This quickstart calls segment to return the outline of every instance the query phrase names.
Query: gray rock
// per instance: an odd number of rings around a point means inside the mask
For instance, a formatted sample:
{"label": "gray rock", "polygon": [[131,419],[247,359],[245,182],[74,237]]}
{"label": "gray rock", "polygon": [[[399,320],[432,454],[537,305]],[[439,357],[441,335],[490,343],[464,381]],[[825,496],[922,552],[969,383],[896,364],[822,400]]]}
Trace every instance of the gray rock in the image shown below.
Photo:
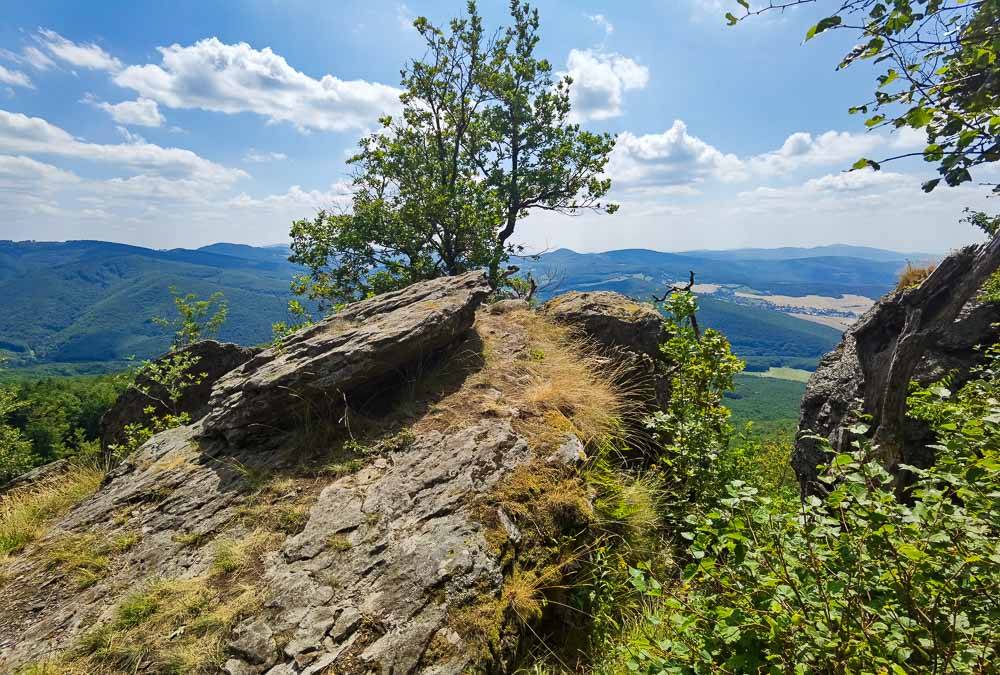
{"label": "gray rock", "polygon": [[659,352],[659,346],[665,338],[662,318],[652,305],[638,302],[617,293],[609,292],[577,292],[573,291],[556,297],[541,305],[542,312],[561,322],[574,325],[604,347],[621,347],[635,353],[655,357]]}
{"label": "gray rock", "polygon": [[70,463],[64,459],[59,459],[33,469],[20,475],[0,486],[0,496],[13,489],[32,485],[58,476],[65,472],[70,467]]}
{"label": "gray rock", "polygon": [[638,302],[619,293],[603,292],[571,292],[555,297],[540,307],[540,311],[561,323],[573,326],[603,349],[610,361],[614,362],[630,395],[644,404],[647,408],[664,407],[669,400],[669,382],[662,374],[660,364],[662,359],[659,347],[667,338],[663,325],[663,318],[651,304]]}
{"label": "gray rock", "polygon": [[230,444],[259,439],[298,422],[319,407],[327,415],[360,387],[373,387],[405,367],[449,344],[471,327],[477,307],[491,290],[483,273],[471,273],[428,281],[351,305],[347,309],[295,334],[279,347],[267,349],[216,383],[210,401],[211,412],[205,417],[203,431],[207,436],[223,436]]}
{"label": "gray rock", "polygon": [[[834,452],[850,451],[853,438],[847,430],[857,412],[871,414],[875,407],[874,399],[879,382],[866,381],[866,373],[871,373],[876,380],[882,378],[895,345],[892,335],[901,320],[899,304],[900,294],[896,291],[884,297],[846,331],[840,344],[822,359],[807,385],[800,409],[799,432],[826,438]],[[990,345],[1000,339],[1000,305],[971,303],[964,308],[956,321],[934,336],[915,372],[915,380],[925,386],[950,373],[956,375],[951,386],[956,389],[969,380],[975,367],[982,363],[982,353],[976,347]],[[817,482],[817,466],[829,462],[829,455],[823,444],[811,438],[798,438],[790,459],[804,495],[823,492],[823,486]],[[933,464],[932,436],[925,424],[908,419],[903,429],[904,443],[903,463],[921,467]],[[859,350],[859,340],[869,344],[882,344],[883,348]],[[867,363],[862,363],[859,351],[866,353]]]}
{"label": "gray rock", "polygon": [[[73,647],[86,631],[113,620],[119,601],[152,579],[190,579],[211,573],[215,537],[240,538],[256,525],[246,521],[245,508],[258,504],[260,484],[247,476],[301,476],[301,450],[293,434],[262,433],[294,423],[295,405],[305,397],[327,394],[339,400],[398,383],[399,374],[436,350],[445,348],[473,324],[476,307],[489,290],[479,273],[428,282],[359,304],[293,337],[282,350],[266,350],[216,382],[206,416],[190,425],[157,434],[108,477],[100,490],[51,524],[32,549],[8,559],[0,583],[0,672],[15,672],[29,663]],[[224,670],[234,675],[266,672],[278,675],[313,673],[428,673],[454,675],[482,668],[503,669],[504,664],[474,662],[483,652],[449,625],[451,611],[500,595],[508,569],[484,533],[481,497],[518,469],[536,460],[508,417],[482,415],[444,433],[432,425],[412,427],[413,441],[343,477],[300,478],[300,493],[315,489],[303,529],[263,556],[253,574],[264,606],[240,623],[227,642]],[[34,555],[63,537],[83,533],[113,538],[126,533],[140,533],[142,538],[116,560],[107,576],[81,592],[63,580],[41,587],[53,575],[43,556]],[[582,445],[569,439],[553,461],[573,463]],[[502,514],[499,520],[513,542],[521,538],[516,525]],[[520,634],[505,635],[500,650],[516,650]]]}
{"label": "gray rock", "polygon": [[237,656],[251,664],[259,665],[273,662],[276,646],[271,629],[264,621],[257,619],[245,623],[236,631],[234,640],[229,644],[229,650]]}
{"label": "gray rock", "polygon": [[[181,349],[175,353],[198,358],[193,371],[203,376],[199,384],[186,388],[176,406],[177,412],[187,413],[193,422],[201,418],[207,411],[206,407],[214,385],[219,378],[251,359],[260,350],[212,340],[204,340]],[[150,381],[147,376],[139,375],[135,386],[125,391],[114,404],[102,417],[100,424],[100,435],[102,448],[106,449],[113,444],[120,444],[125,440],[124,431],[125,426],[133,423],[146,424],[151,416],[145,412],[146,407],[153,406],[152,416],[164,415],[168,410],[161,399],[165,399],[166,395],[161,386]],[[139,387],[149,390],[153,397],[142,392]]]}

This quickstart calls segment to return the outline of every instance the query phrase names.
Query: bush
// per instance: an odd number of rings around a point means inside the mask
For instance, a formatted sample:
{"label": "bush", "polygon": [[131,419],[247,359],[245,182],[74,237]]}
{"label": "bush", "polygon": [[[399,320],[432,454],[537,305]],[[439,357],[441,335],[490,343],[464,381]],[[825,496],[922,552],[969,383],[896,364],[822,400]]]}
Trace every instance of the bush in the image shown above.
{"label": "bush", "polygon": [[664,589],[640,569],[633,569],[634,584],[653,606],[619,646],[612,661],[638,673],[685,672],[992,672],[1000,643],[1000,613],[995,590],[1000,587],[1000,452],[1000,349],[989,351],[989,365],[956,395],[940,384],[916,391],[909,400],[913,415],[929,422],[938,436],[936,465],[928,470],[906,467],[915,477],[908,504],[895,499],[891,477],[875,460],[871,444],[858,442],[853,452],[835,456],[823,479],[833,488],[824,502],[814,497],[791,509],[786,501],[761,496],[756,488],[735,480],[711,512],[689,518],[690,561],[679,583]]}

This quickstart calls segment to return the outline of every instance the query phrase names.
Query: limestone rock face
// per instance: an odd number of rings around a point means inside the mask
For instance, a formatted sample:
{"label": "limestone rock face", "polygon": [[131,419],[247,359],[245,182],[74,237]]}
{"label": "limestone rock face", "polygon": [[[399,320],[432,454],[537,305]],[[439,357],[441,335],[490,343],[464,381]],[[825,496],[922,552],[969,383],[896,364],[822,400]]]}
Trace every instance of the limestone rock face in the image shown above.
{"label": "limestone rock face", "polygon": [[[894,324],[902,321],[897,292],[883,298],[846,331],[840,344],[822,359],[815,373],[810,377],[800,409],[799,431],[826,437],[835,452],[849,451],[852,438],[845,428],[851,424],[852,413],[872,411],[873,384],[866,381],[866,371],[884,378],[880,364],[891,356],[895,341],[873,333],[892,330]],[[915,373],[915,379],[924,386],[954,372],[953,388],[957,388],[969,380],[973,369],[981,363],[982,354],[975,347],[993,344],[999,337],[1000,308],[995,304],[978,304],[973,302],[966,306],[957,319],[931,341]],[[830,460],[821,444],[810,438],[800,438],[792,454],[792,464],[804,493],[809,495],[816,488],[817,466]],[[925,468],[933,463],[932,451],[926,447],[932,438],[922,422],[908,420],[904,429],[904,463]],[[862,363],[858,347],[859,337],[870,342],[885,343],[885,349],[871,353],[868,364]]]}
{"label": "limestone rock face", "polygon": [[362,386],[371,387],[452,342],[472,325],[476,309],[490,291],[485,275],[477,271],[458,276],[439,278],[351,305],[347,309],[296,334],[279,348],[265,350],[221,379],[214,387],[202,431],[207,435],[221,435],[230,443],[241,443],[250,437],[272,434],[275,430],[286,429],[294,416],[291,409],[312,405],[337,408],[341,399]]}
{"label": "limestone rock face", "polygon": [[[114,626],[124,600],[164,580],[210,594],[224,589],[212,602],[224,602],[251,589],[257,603],[224,629],[212,663],[229,673],[247,675],[463,673],[502,669],[518,647],[519,633],[487,652],[461,618],[463,611],[500,598],[522,541],[531,533],[486,498],[504,482],[539,467],[571,476],[586,450],[574,437],[555,447],[536,446],[524,421],[533,412],[516,403],[529,381],[530,345],[523,322],[541,320],[520,305],[504,315],[476,311],[490,290],[480,273],[421,283],[359,304],[292,337],[284,346],[259,353],[215,381],[204,415],[190,425],[158,433],[110,473],[99,490],[53,523],[43,535],[4,562],[0,579],[0,672],[11,672],[55,658],[74,658],[96,628]],[[660,320],[652,310],[630,308],[625,298],[602,294],[562,316],[594,331],[594,339],[638,358],[630,349],[651,349]],[[51,552],[73,540],[104,551],[105,564],[82,587],[64,563],[53,563]],[[250,563],[233,571],[218,562],[225,547],[248,546]],[[166,644],[192,639],[193,618],[154,636]],[[381,440],[363,447],[354,439],[363,417]],[[303,401],[319,411],[321,420],[299,416]],[[154,672],[156,665],[140,659],[128,672]],[[524,632],[523,624],[511,621],[503,630]],[[392,404],[369,404],[388,395]]]}
{"label": "limestone rock face", "polygon": [[[203,376],[200,384],[185,389],[177,406],[178,411],[186,413],[195,421],[201,418],[207,411],[207,404],[214,385],[222,376],[249,360],[260,350],[229,343],[222,343],[212,340],[203,340],[178,350],[178,354],[198,359],[193,371]],[[153,416],[159,416],[169,411],[162,402],[148,396],[138,388],[130,387],[102,417],[100,435],[102,447],[106,449],[110,445],[124,442],[123,430],[126,425],[134,423],[145,424],[150,417],[143,411],[149,406],[154,407]],[[144,389],[148,388],[156,398],[166,398],[162,387],[150,381],[147,377],[140,375],[136,384]]]}

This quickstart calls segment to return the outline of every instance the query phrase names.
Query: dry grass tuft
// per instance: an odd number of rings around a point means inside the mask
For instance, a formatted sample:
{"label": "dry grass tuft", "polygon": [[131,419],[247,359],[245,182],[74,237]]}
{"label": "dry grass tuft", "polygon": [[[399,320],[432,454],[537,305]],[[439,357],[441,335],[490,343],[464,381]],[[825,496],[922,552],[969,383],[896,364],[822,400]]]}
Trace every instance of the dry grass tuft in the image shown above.
{"label": "dry grass tuft", "polygon": [[13,490],[0,498],[0,559],[21,550],[25,545],[41,537],[50,522],[93,493],[98,489],[105,475],[104,471],[92,466],[77,465],[62,475],[36,484]]}
{"label": "dry grass tuft", "polygon": [[262,530],[256,530],[239,538],[223,537],[216,540],[213,546],[212,573],[219,575],[226,575],[246,571],[260,556],[263,552],[275,547],[281,536]]}
{"label": "dry grass tuft", "polygon": [[[519,365],[531,380],[525,388],[521,402],[527,409],[541,417],[544,425],[533,430],[535,434],[557,445],[570,430],[586,444],[617,433],[621,420],[634,411],[635,405],[623,390],[621,373],[610,366],[608,360],[601,357],[591,343],[575,334],[572,330],[531,312],[519,312],[511,317],[525,329],[529,343],[527,353],[529,358],[520,360]],[[569,424],[559,424],[560,418]]]}
{"label": "dry grass tuft", "polygon": [[917,287],[936,269],[936,265],[932,264],[922,267],[916,267],[908,262],[906,267],[900,275],[896,288],[896,291]]}

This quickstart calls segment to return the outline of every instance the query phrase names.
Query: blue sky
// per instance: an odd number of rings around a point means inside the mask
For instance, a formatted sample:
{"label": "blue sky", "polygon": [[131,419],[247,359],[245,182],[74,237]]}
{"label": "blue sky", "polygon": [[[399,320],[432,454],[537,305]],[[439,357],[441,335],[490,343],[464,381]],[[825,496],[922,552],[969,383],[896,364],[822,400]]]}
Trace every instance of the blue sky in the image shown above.
{"label": "blue sky", "polygon": [[[291,220],[350,202],[346,158],[380,113],[394,110],[401,64],[424,53],[411,19],[422,14],[439,23],[462,11],[464,2],[383,1],[105,2],[39,2],[8,5],[0,31],[0,238],[50,240],[93,238],[158,247],[197,246],[221,240],[263,245],[285,241]],[[563,246],[586,251],[643,246],[662,250],[849,243],[940,252],[975,239],[975,233],[958,223],[963,206],[990,208],[984,188],[940,189],[928,197],[918,190],[933,168],[920,162],[890,164],[881,173],[842,171],[862,155],[878,158],[921,147],[919,134],[871,134],[846,110],[869,97],[876,73],[866,65],[835,73],[839,56],[851,46],[851,36],[834,32],[802,45],[803,32],[823,13],[822,5],[758,18],[729,29],[721,17],[736,0],[659,0],[616,2],[537,1],[542,21],[541,54],[574,78],[575,114],[585,127],[620,134],[609,169],[621,209],[615,216],[531,216],[516,235],[533,250]],[[506,1],[479,5],[491,27],[506,21]]]}

